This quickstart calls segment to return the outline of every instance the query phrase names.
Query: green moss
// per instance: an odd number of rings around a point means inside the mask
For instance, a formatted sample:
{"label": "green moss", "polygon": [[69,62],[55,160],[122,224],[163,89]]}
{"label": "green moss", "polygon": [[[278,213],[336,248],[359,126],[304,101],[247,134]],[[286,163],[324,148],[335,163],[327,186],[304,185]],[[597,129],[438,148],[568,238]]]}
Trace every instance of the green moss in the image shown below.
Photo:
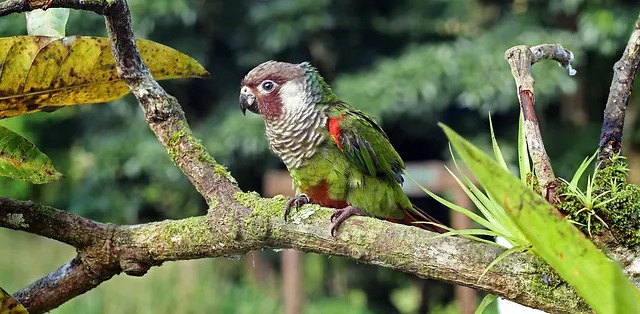
{"label": "green moss", "polygon": [[261,238],[268,236],[271,231],[271,219],[274,217],[282,217],[283,214],[284,204],[286,200],[282,195],[274,198],[262,198],[257,192],[237,192],[235,195],[237,201],[244,206],[253,209],[250,215],[246,217],[244,222],[247,227],[246,229],[251,231],[250,236]]}
{"label": "green moss", "polygon": [[556,288],[562,284],[567,284],[562,278],[553,268],[541,259],[535,259],[532,263],[536,269],[536,273],[541,274],[541,276],[535,275],[530,282],[531,286],[537,287],[533,291],[550,290],[550,288]]}
{"label": "green moss", "polygon": [[[246,230],[252,230],[252,236],[263,237],[272,231],[270,229],[274,222],[272,219],[283,221],[285,204],[290,198],[280,195],[270,198],[264,198],[255,192],[237,192],[235,196],[238,202],[244,206],[254,209],[246,218],[244,222],[247,227]],[[326,211],[320,211],[322,207],[312,204],[307,204],[298,209],[292,209],[289,215],[288,223],[294,224],[313,223],[312,219],[318,219],[317,212],[329,213]]]}
{"label": "green moss", "polygon": [[264,198],[260,196],[257,192],[236,192],[235,195],[236,200],[241,204],[246,207],[253,209],[252,216],[282,216],[284,213],[284,205],[287,200],[287,198],[281,195],[277,196],[273,198]]}
{"label": "green moss", "polygon": [[538,180],[534,173],[532,172],[530,172],[526,174],[526,180],[527,186],[530,186],[536,193],[541,195],[542,194],[542,190]]}
{"label": "green moss", "polygon": [[186,123],[181,121],[177,130],[172,133],[167,145],[168,153],[174,162],[175,164],[179,160],[184,152],[180,151],[178,143],[184,140],[189,144],[190,149],[187,153],[192,154],[196,154],[199,161],[207,163],[213,167],[215,173],[235,184],[237,183],[234,177],[230,173],[226,167],[216,162],[214,158],[210,155],[202,144],[200,140],[194,137]]}
{"label": "green moss", "polygon": [[[159,235],[162,243],[166,243],[165,244],[169,250],[175,246],[183,246],[188,243],[196,246],[201,245],[206,245],[212,236],[210,226],[205,216],[197,216],[178,220],[173,220],[160,222],[156,226],[160,227],[159,229],[155,228],[142,228],[137,236],[147,239],[152,239]],[[189,237],[189,241],[184,240],[185,235]]]}
{"label": "green moss", "polygon": [[[592,235],[601,233],[605,228],[609,229],[617,240],[627,247],[633,247],[640,244],[640,188],[633,184],[628,184],[626,180],[628,170],[624,156],[616,155],[606,162],[606,166],[598,169],[594,172],[592,198],[596,200],[592,205],[587,205],[569,189],[566,183],[562,182],[556,189],[556,194],[560,196],[560,201],[556,205],[558,209],[567,214],[567,218],[577,223],[578,227],[584,232]],[[605,221],[606,225],[601,220]]]}
{"label": "green moss", "polygon": [[188,137],[188,135],[182,127],[180,127],[179,130],[175,131],[171,134],[171,136],[168,141],[167,146],[168,153],[175,163],[178,159],[179,161],[180,153],[178,143],[180,142],[182,138]]}
{"label": "green moss", "polygon": [[[559,291],[564,291],[567,293],[572,289],[557,273],[554,269],[541,259],[532,259],[532,264],[536,269],[532,276],[528,277],[525,286],[529,287],[528,292],[535,295],[534,299],[553,299],[555,294],[556,296]],[[590,312],[589,307],[579,296],[575,295],[573,299],[565,299],[562,303],[568,306],[575,307],[580,312]]]}
{"label": "green moss", "polygon": [[620,155],[614,155],[609,162],[607,162],[605,167],[599,168],[597,174],[594,179],[594,185],[601,188],[606,189],[616,189],[618,185],[626,183],[627,179],[628,169],[625,157]]}

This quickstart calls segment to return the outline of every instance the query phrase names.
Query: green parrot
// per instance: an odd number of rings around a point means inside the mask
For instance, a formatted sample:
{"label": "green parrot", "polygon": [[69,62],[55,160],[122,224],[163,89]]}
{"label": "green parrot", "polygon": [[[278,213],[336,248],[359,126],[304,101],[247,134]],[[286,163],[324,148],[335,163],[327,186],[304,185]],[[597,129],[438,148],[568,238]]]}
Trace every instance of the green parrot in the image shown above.
{"label": "green parrot", "polygon": [[285,164],[293,180],[298,196],[291,198],[285,207],[285,221],[291,208],[311,203],[333,208],[331,234],[334,235],[340,224],[353,215],[363,215],[416,226],[441,233],[447,231],[435,225],[415,222],[439,222],[412,204],[401,188],[405,166],[401,158],[391,144],[386,134],[371,116],[340,100],[316,69],[307,62],[299,64],[271,61],[267,61],[252,69],[241,82],[240,103],[243,114],[248,110],[262,116],[265,124],[265,132],[270,148]]}

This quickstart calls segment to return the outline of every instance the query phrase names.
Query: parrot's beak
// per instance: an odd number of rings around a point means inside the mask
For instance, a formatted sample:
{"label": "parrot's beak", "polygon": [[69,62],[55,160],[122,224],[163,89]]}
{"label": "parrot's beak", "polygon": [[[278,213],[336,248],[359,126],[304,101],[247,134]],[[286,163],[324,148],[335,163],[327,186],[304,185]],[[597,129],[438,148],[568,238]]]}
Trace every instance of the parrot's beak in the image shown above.
{"label": "parrot's beak", "polygon": [[258,114],[259,114],[258,106],[257,103],[255,95],[248,86],[242,86],[241,91],[239,99],[241,109],[243,114],[246,115],[246,111],[247,109],[252,112]]}

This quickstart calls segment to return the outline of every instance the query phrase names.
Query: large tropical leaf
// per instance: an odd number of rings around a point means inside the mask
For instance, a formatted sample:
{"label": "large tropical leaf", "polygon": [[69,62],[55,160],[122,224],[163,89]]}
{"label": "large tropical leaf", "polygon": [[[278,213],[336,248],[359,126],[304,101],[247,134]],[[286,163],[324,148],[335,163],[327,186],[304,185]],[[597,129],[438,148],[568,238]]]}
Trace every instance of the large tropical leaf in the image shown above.
{"label": "large tropical leaf", "polygon": [[[118,78],[109,40],[105,38],[75,36],[60,38],[41,36],[19,36],[15,37],[0,38],[0,119],[40,111],[52,111],[65,106],[80,104],[107,102],[115,100],[127,94],[129,90],[125,83]],[[137,45],[154,78],[158,80],[189,77],[205,77],[209,74],[198,62],[186,55],[169,47],[148,40],[138,39]]]}

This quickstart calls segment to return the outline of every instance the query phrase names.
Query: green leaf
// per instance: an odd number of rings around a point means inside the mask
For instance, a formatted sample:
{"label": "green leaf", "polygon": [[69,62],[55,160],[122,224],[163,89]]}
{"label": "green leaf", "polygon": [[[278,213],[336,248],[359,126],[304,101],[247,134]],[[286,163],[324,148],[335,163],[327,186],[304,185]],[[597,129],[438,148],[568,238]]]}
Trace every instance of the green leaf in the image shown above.
{"label": "green leaf", "polygon": [[479,283],[484,276],[490,269],[501,261],[508,256],[514,253],[524,252],[528,250],[528,247],[522,246],[515,246],[508,249],[503,252],[490,263],[484,270],[478,279]]}
{"label": "green leaf", "polygon": [[55,169],[50,159],[26,139],[21,136],[0,125],[0,176],[4,176],[22,180],[33,183],[40,184],[57,180],[61,178],[62,174]]}
{"label": "green leaf", "polygon": [[[599,151],[596,151],[591,157],[587,157],[581,164],[574,174],[574,175],[569,183],[569,185],[576,187],[577,187],[578,184],[584,172],[595,158],[597,155]],[[596,170],[597,172],[597,167]]]}
{"label": "green leaf", "polygon": [[486,307],[492,303],[497,300],[497,296],[491,294],[487,294],[483,299],[474,313],[475,314],[481,314],[485,311]]}
{"label": "green leaf", "polygon": [[456,151],[482,185],[493,198],[501,201],[509,216],[529,241],[535,254],[539,256],[558,272],[592,308],[596,313],[638,313],[640,309],[640,292],[625,276],[617,263],[611,260],[603,253],[573,225],[559,215],[554,207],[487,156],[447,126],[440,124]]}
{"label": "green leaf", "polygon": [[520,174],[520,178],[523,183],[527,184],[527,176],[531,171],[531,166],[525,134],[522,112],[520,112],[519,120],[518,141],[518,157]]}
{"label": "green leaf", "polygon": [[[40,36],[18,36],[14,37],[0,38],[0,66],[2,70],[0,77],[0,119],[41,111],[52,111],[67,106],[82,104],[108,102],[118,99],[130,92],[129,87],[118,77],[109,39],[96,37],[74,36],[59,38]],[[192,77],[205,77],[210,74],[194,59],[172,48],[148,40],[138,39],[136,43],[142,57],[156,80]]]}
{"label": "green leaf", "polygon": [[41,9],[34,10],[26,13],[27,31],[29,35],[35,35],[57,37],[61,38],[65,36],[65,28],[69,15],[70,9],[66,8],[50,8],[45,11]]}
{"label": "green leaf", "polygon": [[3,289],[0,286],[0,314],[28,314],[28,312],[21,303],[20,303]]}
{"label": "green leaf", "polygon": [[505,161],[498,144],[496,139],[492,122],[491,115],[489,115],[490,131],[490,133],[494,155],[499,164],[506,170],[508,170],[509,169]]}

